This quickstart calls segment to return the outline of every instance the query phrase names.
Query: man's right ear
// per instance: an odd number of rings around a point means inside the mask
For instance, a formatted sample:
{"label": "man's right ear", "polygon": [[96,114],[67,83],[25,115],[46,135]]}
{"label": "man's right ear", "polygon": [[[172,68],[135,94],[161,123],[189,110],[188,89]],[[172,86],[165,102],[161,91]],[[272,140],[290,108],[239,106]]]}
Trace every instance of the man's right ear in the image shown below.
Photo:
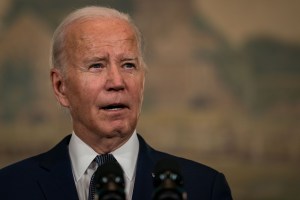
{"label": "man's right ear", "polygon": [[56,97],[56,98],[61,105],[65,107],[69,107],[69,102],[66,94],[65,81],[62,73],[61,70],[60,70],[56,68],[52,68],[50,72],[50,76],[53,90]]}

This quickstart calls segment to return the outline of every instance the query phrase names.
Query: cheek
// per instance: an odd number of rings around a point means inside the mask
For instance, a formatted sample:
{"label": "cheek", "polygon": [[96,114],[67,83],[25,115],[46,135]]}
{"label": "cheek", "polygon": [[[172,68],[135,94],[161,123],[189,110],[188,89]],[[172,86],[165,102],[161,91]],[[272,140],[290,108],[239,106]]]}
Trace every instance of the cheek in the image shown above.
{"label": "cheek", "polygon": [[77,79],[73,79],[69,81],[69,92],[74,101],[78,101],[78,103],[82,103],[86,104],[93,99],[93,95],[96,95],[96,92],[98,84],[92,79],[90,79],[86,77],[80,77]]}
{"label": "cheek", "polygon": [[140,105],[142,103],[143,99],[144,87],[144,82],[142,78],[140,81],[139,81],[135,84],[134,85],[135,88],[134,89],[135,100],[137,101],[136,103]]}

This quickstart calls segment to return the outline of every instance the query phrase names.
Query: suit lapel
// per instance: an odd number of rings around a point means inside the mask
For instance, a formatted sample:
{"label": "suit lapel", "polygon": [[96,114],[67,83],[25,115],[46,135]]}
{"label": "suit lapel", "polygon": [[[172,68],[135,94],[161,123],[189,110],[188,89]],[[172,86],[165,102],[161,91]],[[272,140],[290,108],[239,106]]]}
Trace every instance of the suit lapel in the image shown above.
{"label": "suit lapel", "polygon": [[152,180],[152,171],[154,167],[155,162],[151,156],[151,152],[155,150],[152,149],[148,146],[140,135],[138,135],[139,141],[139,151],[138,158],[137,162],[136,175],[133,194],[132,200],[142,200],[140,199],[146,200],[150,200],[151,198],[152,193],[153,189]]}
{"label": "suit lapel", "polygon": [[68,147],[70,136],[65,137],[59,144],[47,153],[45,155],[41,161],[40,166],[44,171],[43,175],[38,180],[40,186],[45,195],[46,199],[51,200],[78,200],[78,198],[73,176],[72,171],[70,157],[69,159]]}
{"label": "suit lapel", "polygon": [[[74,181],[71,164],[68,151],[68,147],[70,136],[67,136],[56,146],[51,150],[44,155],[40,163],[40,167],[43,169],[44,173],[39,177],[38,182],[47,200],[78,200],[77,192]],[[152,200],[151,196],[153,191],[152,176],[152,171],[156,162],[155,158],[152,156],[155,151],[150,147],[146,143],[140,135],[138,135],[139,141],[139,151],[137,163],[136,175],[134,188],[132,200]]]}

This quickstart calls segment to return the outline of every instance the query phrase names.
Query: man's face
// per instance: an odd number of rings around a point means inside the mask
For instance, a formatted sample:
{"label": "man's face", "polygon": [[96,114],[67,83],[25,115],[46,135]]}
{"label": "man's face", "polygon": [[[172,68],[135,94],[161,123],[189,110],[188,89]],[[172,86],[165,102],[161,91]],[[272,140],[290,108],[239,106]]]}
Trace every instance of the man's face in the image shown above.
{"label": "man's face", "polygon": [[66,46],[67,65],[65,69],[61,89],[65,97],[59,102],[64,106],[69,108],[73,121],[73,127],[76,133],[83,138],[88,137],[92,138],[99,137],[111,138],[118,137],[128,139],[136,127],[142,103],[144,86],[144,69],[141,65],[141,56],[138,47],[135,35],[131,27],[124,21],[116,19],[98,20],[100,19],[91,19],[73,24],[67,29]]}

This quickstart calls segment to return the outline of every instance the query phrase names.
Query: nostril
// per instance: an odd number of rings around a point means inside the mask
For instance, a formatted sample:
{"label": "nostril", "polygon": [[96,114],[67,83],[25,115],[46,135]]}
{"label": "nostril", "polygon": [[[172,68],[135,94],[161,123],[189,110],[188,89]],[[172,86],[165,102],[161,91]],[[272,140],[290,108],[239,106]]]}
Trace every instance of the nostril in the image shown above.
{"label": "nostril", "polygon": [[108,88],[108,91],[120,91],[124,90],[124,87],[120,85],[121,86],[113,86]]}

